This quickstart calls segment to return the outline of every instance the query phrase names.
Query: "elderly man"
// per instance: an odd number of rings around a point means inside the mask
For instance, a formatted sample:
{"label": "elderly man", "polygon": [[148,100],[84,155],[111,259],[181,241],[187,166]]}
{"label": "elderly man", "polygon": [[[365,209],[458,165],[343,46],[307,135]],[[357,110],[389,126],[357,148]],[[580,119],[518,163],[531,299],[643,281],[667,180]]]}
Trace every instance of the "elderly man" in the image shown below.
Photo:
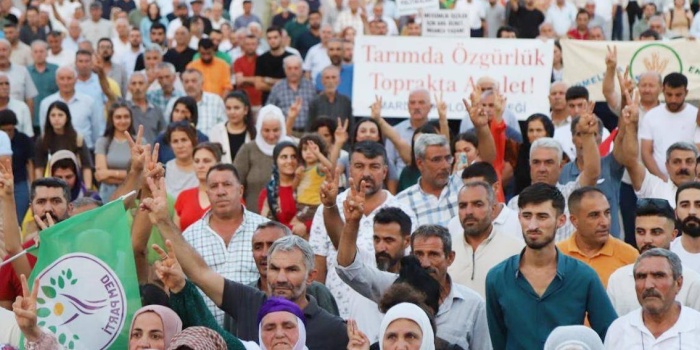
{"label": "elderly man", "polygon": [[[346,64],[342,61],[343,57],[343,42],[339,39],[330,39],[326,44],[325,51],[328,63],[319,69],[323,69],[329,65],[332,65],[338,69],[340,77],[340,81],[337,89],[339,93],[351,99],[352,99],[352,91],[354,66],[352,63]],[[323,91],[323,86],[320,74],[313,75],[315,67],[311,67],[311,76],[313,77],[317,91]],[[311,53],[307,56],[310,57]]]}
{"label": "elderly man", "polygon": [[[208,134],[210,129],[216,124],[224,122],[226,119],[225,107],[221,97],[203,90],[203,78],[202,73],[197,70],[191,69],[187,69],[182,75],[182,80],[186,95],[192,97],[197,101],[198,113],[198,118],[197,129],[203,133]],[[171,98],[166,109],[165,115],[169,116],[173,108],[175,100]]]}
{"label": "elderly man", "polygon": [[48,55],[46,61],[59,67],[69,65],[74,63],[75,57],[75,51],[72,50],[65,47],[64,40],[61,32],[53,31],[48,34],[47,38],[47,42],[49,50]]}
{"label": "elderly man", "polygon": [[175,88],[175,84],[177,76],[176,69],[174,65],[168,62],[161,62],[157,67],[157,80],[159,87],[158,89],[150,89],[147,93],[148,102],[151,103],[161,111],[167,110],[167,107],[171,100],[176,99],[185,95],[184,91]]}
{"label": "elderly man", "polygon": [[62,43],[62,47],[67,50],[71,52],[77,52],[78,47],[81,42],[86,40],[82,33],[82,29],[79,20],[71,20],[68,25],[68,34],[63,38]]}
{"label": "elderly man", "polygon": [[93,59],[93,55],[90,51],[80,50],[76,53],[75,68],[78,74],[75,84],[76,90],[84,94],[91,96],[94,100],[104,104],[110,101],[115,101],[117,97],[121,97],[121,90],[118,84],[112,79],[106,76],[104,70],[100,65],[96,65]]}
{"label": "elderly man", "polygon": [[[27,68],[34,84],[37,88],[38,95],[33,100],[33,104],[38,107],[43,99],[59,90],[56,84],[56,73],[59,66],[47,62],[47,44],[40,41],[35,41],[32,45],[32,55],[35,63]],[[32,124],[35,129],[35,133],[39,134],[39,119],[47,116],[39,116],[39,108],[34,108],[32,116]]]}
{"label": "elderly man", "polygon": [[[58,92],[48,96],[41,101],[39,116],[46,116],[48,112],[48,108],[51,103],[59,100],[67,104],[71,113],[72,124],[78,133],[83,137],[88,148],[93,149],[96,141],[104,132],[106,126],[106,122],[103,111],[103,105],[102,101],[96,101],[91,97],[76,91],[75,86],[76,85],[77,73],[72,67],[60,67],[56,73],[56,81],[58,88]],[[40,122],[42,133],[44,129],[46,118],[41,118]]]}
{"label": "elderly man", "polygon": [[25,134],[30,137],[34,137],[34,134],[32,120],[29,108],[23,101],[11,98],[10,93],[12,83],[10,82],[10,78],[4,73],[0,72],[0,110],[8,109],[14,112],[18,121],[16,126],[17,130]]}
{"label": "elderly man", "polygon": [[289,35],[291,39],[291,46],[296,47],[296,43],[297,39],[301,36],[301,34],[308,31],[308,27],[310,23],[310,19],[309,4],[305,1],[301,0],[296,2],[296,17],[292,20],[286,23],[283,29],[285,29]]}
{"label": "elderly man", "polygon": [[10,42],[5,39],[0,39],[0,72],[6,73],[12,82],[10,93],[13,98],[23,101],[28,105],[31,111],[33,111],[34,105],[34,99],[38,94],[36,87],[26,67],[20,65],[14,64],[10,61],[10,56],[11,46]]}
{"label": "elderly man", "polygon": [[130,49],[130,43],[129,38],[130,30],[129,26],[128,19],[124,18],[118,18],[115,22],[115,26],[116,36],[112,36],[111,38],[113,46],[113,57],[115,58],[115,62],[120,62],[122,54]]}
{"label": "elderly man", "polygon": [[275,105],[287,112],[297,99],[301,99],[302,102],[300,110],[293,125],[293,131],[299,134],[304,133],[308,125],[308,117],[309,105],[316,95],[314,86],[311,82],[303,77],[302,64],[301,58],[294,55],[285,58],[283,62],[285,74],[285,78],[279,81],[271,90],[267,103]]}
{"label": "elderly man", "polygon": [[96,47],[99,39],[104,38],[111,38],[113,31],[111,21],[102,18],[103,7],[101,2],[95,1],[89,5],[89,18],[80,24],[81,30],[87,40],[91,42],[92,46]]}
{"label": "elderly man", "polygon": [[136,72],[129,78],[129,90],[131,98],[126,101],[132,115],[132,125],[135,130],[143,125],[143,137],[147,143],[153,143],[158,135],[165,130],[166,124],[161,110],[149,102],[146,97],[146,91],[148,87],[148,80],[146,76],[143,72]]}
{"label": "elderly man", "polygon": [[[352,123],[353,118],[351,102],[349,98],[343,95],[338,92],[338,87],[341,81],[339,68],[332,66],[328,66],[320,72],[323,88],[322,92],[315,97],[311,102],[309,108],[309,115],[308,126],[312,125],[317,118],[323,116],[330,116],[339,118],[344,121],[349,119]],[[351,122],[348,130],[353,130]]]}
{"label": "elderly man", "polygon": [[[408,103],[409,118],[395,125],[394,129],[404,141],[411,144],[415,130],[425,125],[428,121],[428,115],[432,107],[430,93],[424,89],[415,89],[410,92]],[[392,142],[386,141],[386,149],[388,162],[394,164],[399,175],[406,165],[400,156],[398,151]]]}
{"label": "elderly man", "polygon": [[676,298],[684,284],[683,271],[680,258],[674,253],[664,249],[655,248],[641,253],[634,266],[633,272],[635,283],[636,296],[642,307],[619,318],[612,323],[605,338],[605,349],[634,349],[657,348],[661,349],[684,348],[693,348],[700,339],[700,312],[679,303]]}

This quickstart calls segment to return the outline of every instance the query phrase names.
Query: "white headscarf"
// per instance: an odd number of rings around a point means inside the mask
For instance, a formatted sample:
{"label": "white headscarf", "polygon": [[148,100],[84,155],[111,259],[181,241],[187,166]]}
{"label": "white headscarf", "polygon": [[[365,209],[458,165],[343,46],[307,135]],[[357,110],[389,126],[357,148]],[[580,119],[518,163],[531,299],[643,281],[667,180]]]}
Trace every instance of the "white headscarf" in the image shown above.
{"label": "white headscarf", "polygon": [[268,104],[259,110],[256,122],[256,136],[254,141],[260,150],[265,154],[269,156],[272,156],[274,148],[277,144],[267,144],[262,135],[262,123],[266,120],[278,120],[280,124],[280,139],[277,141],[280,142],[288,139],[287,134],[284,115],[281,109],[274,105]]}
{"label": "white headscarf", "polygon": [[383,345],[384,336],[389,325],[394,321],[400,319],[407,319],[416,323],[422,329],[422,340],[420,350],[435,350],[434,337],[433,330],[428,317],[425,311],[416,305],[411,303],[401,303],[394,306],[386,313],[381,322],[379,336],[379,342],[380,350],[384,350]]}
{"label": "white headscarf", "polygon": [[566,349],[589,350],[603,350],[604,346],[600,338],[596,332],[589,328],[581,325],[574,325],[572,326],[560,326],[555,328],[548,337],[544,346],[544,350],[562,350]]}
{"label": "white headscarf", "polygon": [[[296,317],[297,321],[297,327],[299,334],[297,341],[292,350],[308,350],[305,344],[306,342],[306,331],[304,323],[299,317]],[[259,345],[261,350],[268,350],[263,342],[262,335],[262,322],[260,322],[259,327]],[[286,311],[274,311],[277,312],[288,312]]]}

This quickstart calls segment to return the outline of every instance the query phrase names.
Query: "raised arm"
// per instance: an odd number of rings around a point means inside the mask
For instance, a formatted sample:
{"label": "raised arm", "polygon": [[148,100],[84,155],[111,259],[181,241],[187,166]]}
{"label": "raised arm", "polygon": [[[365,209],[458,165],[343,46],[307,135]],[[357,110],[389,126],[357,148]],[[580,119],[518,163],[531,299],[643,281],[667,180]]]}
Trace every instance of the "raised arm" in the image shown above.
{"label": "raised arm", "polygon": [[353,185],[350,188],[350,192],[343,204],[343,209],[346,221],[343,228],[337,255],[337,261],[339,266],[346,267],[352,264],[357,253],[357,239],[360,221],[363,215],[365,200],[365,195],[362,184],[364,182],[360,180],[359,189],[355,189]]}
{"label": "raised arm", "polygon": [[600,155],[597,144],[595,133],[599,130],[598,119],[593,113],[594,102],[589,102],[587,113],[583,114],[578,124],[583,126],[582,137],[583,142],[582,149],[583,167],[579,179],[580,186],[595,186],[601,173]]}
{"label": "raised arm", "polygon": [[398,132],[385,120],[381,117],[382,101],[383,103],[382,97],[376,95],[374,102],[371,107],[371,118],[375,120],[379,124],[382,134],[393,143],[399,155],[406,165],[411,165],[411,144],[402,139]]}
{"label": "raised arm", "polygon": [[337,127],[334,133],[335,139],[334,144],[330,147],[329,158],[330,162],[336,167],[342,149],[348,139],[348,130],[350,119],[353,117],[349,116],[344,123],[341,118],[337,117]]}
{"label": "raised arm", "polygon": [[481,94],[481,90],[478,86],[475,91],[470,94],[471,103],[465,99],[462,100],[465,107],[469,112],[469,116],[474,126],[475,132],[479,141],[478,151],[482,160],[493,164],[496,158],[496,151],[495,142],[490,130],[488,122],[488,117],[480,106]]}
{"label": "raised arm", "polygon": [[[16,212],[16,205],[14,197],[14,179],[12,171],[12,164],[10,158],[4,158],[0,164],[0,199],[2,202],[3,227],[5,239],[5,249],[11,257],[22,251],[21,237]],[[25,254],[15,259],[11,264],[17,275],[23,274],[28,275],[31,273],[32,269]]]}
{"label": "raised arm", "polygon": [[442,92],[440,95],[434,94],[434,98],[436,102],[436,107],[438,114],[439,128],[440,134],[446,137],[446,138],[450,144],[451,136],[447,116],[447,105],[444,101],[442,97]]}
{"label": "raised arm", "polygon": [[615,92],[615,78],[617,74],[617,49],[615,45],[611,48],[609,45],[607,48],[608,51],[605,60],[606,66],[606,70],[603,81],[602,91],[609,108],[614,112],[619,111],[621,107],[620,100],[620,95]]}
{"label": "raised arm", "polygon": [[[157,163],[157,158],[159,150],[159,145],[155,144],[151,152],[151,145],[142,145],[143,129],[142,124],[138,129],[135,141],[128,132],[125,132],[130,149],[130,155],[131,161],[130,168],[123,182],[114,192],[111,198],[103,200],[113,200],[122,196],[132,191],[138,190],[146,185],[143,172],[147,166],[149,172],[153,170]],[[134,197],[130,197],[125,200],[125,207],[130,209],[134,204]]]}
{"label": "raised arm", "polygon": [[[157,225],[164,239],[171,241],[173,249],[167,254],[171,257],[173,264],[180,264],[184,272],[189,278],[194,283],[218,306],[222,306],[222,301],[224,289],[224,278],[209,267],[194,248],[185,241],[179,229],[170,218],[167,208],[167,201],[165,189],[165,181],[164,177],[160,177],[156,183],[153,178],[149,177],[147,181],[153,197],[144,199],[141,203],[141,210],[147,211],[151,223]],[[174,253],[181,257],[179,261]]]}
{"label": "raised arm", "polygon": [[303,101],[301,97],[297,97],[293,103],[288,110],[287,115],[285,126],[288,134],[290,134],[293,129],[296,119],[300,113]]}
{"label": "raised arm", "polygon": [[621,113],[621,120],[624,125],[625,131],[625,136],[623,140],[623,164],[629,173],[632,185],[635,191],[639,191],[646,175],[646,168],[638,161],[639,145],[637,137],[638,121],[639,94],[635,93],[634,101],[627,104]]}
{"label": "raised arm", "polygon": [[335,249],[338,249],[340,239],[343,225],[345,224],[340,216],[339,209],[336,203],[337,197],[339,190],[339,179],[341,172],[337,169],[329,168],[325,168],[326,175],[321,186],[321,200],[323,207],[323,217],[325,229],[328,236]]}

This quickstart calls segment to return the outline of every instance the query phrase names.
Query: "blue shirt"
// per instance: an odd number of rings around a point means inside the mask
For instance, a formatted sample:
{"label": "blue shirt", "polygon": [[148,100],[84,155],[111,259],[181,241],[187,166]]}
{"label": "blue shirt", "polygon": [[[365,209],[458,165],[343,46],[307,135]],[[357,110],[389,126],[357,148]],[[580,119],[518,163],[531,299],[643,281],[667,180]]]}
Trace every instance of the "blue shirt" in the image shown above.
{"label": "blue shirt", "polygon": [[[48,112],[48,108],[51,103],[60,100],[68,105],[71,116],[71,122],[74,128],[84,139],[85,143],[89,149],[93,149],[97,139],[103,135],[106,125],[106,119],[104,115],[102,101],[97,102],[89,96],[76,91],[71,99],[68,101],[63,100],[58,92],[48,96],[40,103],[40,115],[46,116]],[[44,128],[47,120],[44,116],[40,121],[42,135],[44,132]]]}
{"label": "blue shirt", "polygon": [[40,126],[40,119],[46,118],[45,114],[40,116],[38,107],[43,99],[52,94],[57,92],[58,88],[56,82],[56,74],[58,66],[47,62],[44,72],[39,72],[34,65],[28,66],[27,69],[33,82],[37,89],[38,95],[33,98],[34,103],[33,126]]}
{"label": "blue shirt", "polygon": [[75,91],[89,96],[94,100],[100,102],[98,103],[103,104],[107,102],[107,98],[103,92],[97,74],[92,73],[90,77],[87,81],[82,81],[76,77]]}
{"label": "blue shirt", "polygon": [[560,253],[557,248],[557,270],[556,275],[541,297],[535,291],[519,270],[522,253],[511,257],[492,268],[486,278],[486,296],[488,325],[494,350],[509,349],[543,349],[546,339],[555,327],[569,325],[583,325],[587,313],[592,329],[604,340],[609,325],[618,317],[599,278],[593,269],[584,263]]}
{"label": "blue shirt", "polygon": [[[612,154],[601,158],[601,167],[600,182],[595,186],[604,193],[610,205],[611,213],[611,220],[610,231],[613,236],[621,239],[619,211],[621,180],[625,170],[624,166],[616,161]],[[581,171],[578,168],[575,161],[565,165],[562,169],[559,179],[559,183],[565,184],[571,181],[575,181],[579,176]]]}
{"label": "blue shirt", "polygon": [[[336,88],[337,92],[347,97],[352,101],[352,90],[353,80],[354,64],[347,64],[349,65],[342,64],[339,77],[340,79],[338,87]],[[322,91],[324,90],[321,79],[321,74],[317,74],[315,81],[315,86],[317,91]]]}

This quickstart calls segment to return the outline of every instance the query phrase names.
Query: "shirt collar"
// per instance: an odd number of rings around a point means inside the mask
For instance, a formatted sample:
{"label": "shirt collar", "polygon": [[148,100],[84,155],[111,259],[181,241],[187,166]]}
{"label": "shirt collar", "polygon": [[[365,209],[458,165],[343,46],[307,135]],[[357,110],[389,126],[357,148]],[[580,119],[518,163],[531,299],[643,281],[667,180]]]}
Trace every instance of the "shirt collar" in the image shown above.
{"label": "shirt collar", "polygon": [[[612,241],[612,237],[608,237],[607,241],[601,249],[594,255],[588,258],[594,258],[601,255],[606,256],[613,256],[614,252],[614,242]],[[575,230],[572,235],[562,243],[567,246],[569,251],[579,253],[577,254],[584,256],[588,256],[581,251],[576,242],[575,237],[579,234]]]}
{"label": "shirt collar", "polygon": [[[555,246],[556,251],[557,255],[557,264],[556,277],[560,279],[564,279],[566,273],[565,268],[563,265],[563,255],[557,247]],[[527,247],[524,247],[520,254],[514,256],[514,258],[512,261],[513,265],[512,266],[515,271],[514,276],[517,280],[520,274],[519,265],[523,255]]]}
{"label": "shirt collar", "polygon": [[308,302],[305,308],[303,310],[305,318],[306,316],[307,321],[317,315],[320,311],[320,309],[316,300],[313,296],[307,293],[306,295],[307,301]]}
{"label": "shirt collar", "polygon": [[[501,211],[497,217],[493,220],[493,224],[503,224],[506,222],[507,218],[508,210],[511,210],[507,206],[502,203],[498,204],[502,206]],[[492,236],[493,232],[492,233],[487,239],[488,239]]]}

